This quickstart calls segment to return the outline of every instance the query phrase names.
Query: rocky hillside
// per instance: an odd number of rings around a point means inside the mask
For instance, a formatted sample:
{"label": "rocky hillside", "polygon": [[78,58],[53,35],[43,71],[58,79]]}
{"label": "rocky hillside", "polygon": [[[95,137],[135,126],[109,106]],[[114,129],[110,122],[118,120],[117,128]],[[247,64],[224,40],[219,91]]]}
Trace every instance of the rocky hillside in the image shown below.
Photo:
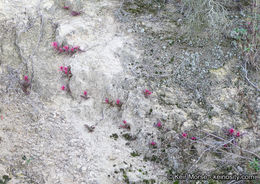
{"label": "rocky hillside", "polygon": [[[250,33],[250,29],[243,28],[250,16],[250,5],[239,1],[225,6],[231,26],[217,36],[206,29],[198,34],[188,32],[186,8],[180,1],[101,0],[97,1],[71,0],[0,0],[0,177],[0,183],[21,184],[77,184],[162,183],[191,183],[195,181],[188,177],[180,179],[176,176],[191,173],[199,175],[206,174],[208,183],[224,183],[212,176],[228,175],[247,176],[246,180],[230,178],[224,181],[234,183],[256,183],[260,168],[259,164],[260,156],[259,132],[260,120],[260,97],[259,92],[260,82],[258,46],[259,37],[253,39],[251,51],[247,54],[242,54],[240,46],[244,44],[243,39],[251,41],[248,35],[245,39],[243,29]],[[256,60],[244,61],[253,51]]]}

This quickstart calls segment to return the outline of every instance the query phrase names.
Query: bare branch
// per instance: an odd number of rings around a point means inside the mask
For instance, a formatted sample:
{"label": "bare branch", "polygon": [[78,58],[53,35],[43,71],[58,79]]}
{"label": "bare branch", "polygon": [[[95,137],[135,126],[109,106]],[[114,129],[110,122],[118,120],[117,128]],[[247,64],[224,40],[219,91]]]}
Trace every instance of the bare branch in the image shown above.
{"label": "bare branch", "polygon": [[247,80],[249,84],[253,86],[259,93],[260,91],[260,90],[257,86],[257,85],[250,81],[248,77],[247,63],[245,60],[244,65],[245,66],[241,66],[243,71],[244,71],[245,75],[245,79]]}

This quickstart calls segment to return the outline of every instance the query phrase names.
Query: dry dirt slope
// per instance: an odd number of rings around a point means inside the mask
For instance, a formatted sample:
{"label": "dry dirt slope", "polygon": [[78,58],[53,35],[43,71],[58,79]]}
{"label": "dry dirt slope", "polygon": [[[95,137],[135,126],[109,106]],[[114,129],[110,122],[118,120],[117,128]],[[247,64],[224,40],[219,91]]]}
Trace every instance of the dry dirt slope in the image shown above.
{"label": "dry dirt slope", "polygon": [[[126,6],[133,10],[147,1],[133,1],[133,6],[126,0],[124,5],[117,1],[71,0],[66,2],[71,9],[83,12],[80,16],[71,16],[69,10],[64,10],[62,0],[44,0],[26,1],[0,0],[0,107],[1,111],[0,144],[0,177],[5,174],[13,178],[9,183],[117,183],[150,183],[146,180],[156,179],[156,183],[166,181],[166,171],[174,173],[201,172],[209,174],[215,173],[252,174],[258,172],[250,167],[249,162],[259,158],[259,138],[260,96],[245,81],[239,74],[239,59],[232,48],[205,42],[211,46],[197,46],[177,34],[183,27],[182,21],[177,21],[183,16],[176,13],[178,8],[175,3],[168,3],[166,8],[155,15],[146,15],[138,17],[127,14]],[[50,45],[54,41],[79,47],[86,51],[70,56],[56,53]],[[69,83],[71,95],[61,90],[61,86],[66,85],[68,81],[61,74],[58,67],[71,65],[72,77]],[[33,81],[29,96],[24,94],[18,83],[26,74]],[[120,99],[123,103],[122,108],[111,107],[103,103],[106,97],[112,100]],[[124,119],[130,124],[132,130],[118,129]],[[224,128],[228,130],[232,128],[240,132],[242,136],[228,135]],[[152,96],[145,98],[143,92],[145,88],[152,90]],[[87,101],[80,97],[85,89],[90,97]],[[94,131],[89,133],[84,124],[96,126]],[[162,121],[162,128],[155,127],[154,123]],[[153,140],[157,143],[156,149],[149,145]],[[183,131],[188,133],[188,139],[182,136]],[[224,145],[234,140],[236,144]],[[160,167],[156,162],[163,163]],[[119,25],[119,20],[125,23]],[[121,14],[117,11],[121,7]],[[197,140],[192,140],[193,135]]]}
{"label": "dry dirt slope", "polygon": [[[0,0],[1,26],[1,73],[1,112],[2,116],[0,134],[0,176],[7,174],[13,179],[8,183],[72,184],[85,183],[122,183],[124,178],[119,168],[133,167],[133,171],[145,165],[149,174],[145,176],[137,172],[127,176],[133,181],[141,181],[146,178],[154,178],[156,169],[148,163],[144,163],[141,159],[131,157],[130,153],[134,151],[125,145],[126,141],[120,137],[117,141],[109,137],[114,134],[120,135],[119,125],[124,118],[133,123],[130,112],[120,111],[116,108],[108,109],[107,105],[103,104],[105,97],[122,99],[123,102],[136,100],[136,91],[142,96],[139,89],[131,92],[121,88],[121,81],[130,86],[133,82],[131,74],[126,72],[120,62],[117,52],[119,48],[127,53],[138,57],[139,53],[133,45],[134,41],[131,35],[125,35],[113,18],[113,12],[118,5],[118,1],[74,1],[71,6],[76,10],[82,10],[82,15],[76,17],[70,16],[69,11],[63,10],[60,2],[48,0],[18,1]],[[50,48],[53,41],[63,42],[72,45],[78,45],[81,49],[86,51],[73,56],[59,55]],[[73,77],[72,76],[70,83],[73,98],[60,89],[65,83],[65,79],[60,76],[59,67],[71,65]],[[23,93],[17,83],[25,74],[33,79],[32,88],[28,96]],[[84,124],[95,125],[95,131],[90,133],[84,128]],[[85,89],[91,98],[85,101],[80,97]],[[115,169],[120,174],[115,174]]]}

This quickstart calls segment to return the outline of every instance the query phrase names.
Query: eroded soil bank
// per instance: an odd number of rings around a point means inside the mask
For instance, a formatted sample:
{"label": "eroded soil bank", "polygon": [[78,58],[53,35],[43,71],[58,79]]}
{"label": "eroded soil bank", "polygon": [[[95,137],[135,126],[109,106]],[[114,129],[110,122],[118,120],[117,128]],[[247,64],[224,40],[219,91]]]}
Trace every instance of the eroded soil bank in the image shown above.
{"label": "eroded soil bank", "polygon": [[[180,21],[169,21],[163,18],[165,12],[160,12],[157,17],[149,16],[140,17],[123,16],[119,13],[127,11],[122,2],[110,0],[92,1],[60,1],[44,0],[22,1],[0,0],[0,76],[0,116],[0,177],[7,175],[12,178],[8,183],[70,184],[113,183],[168,183],[167,174],[187,172],[198,172],[221,173],[229,171],[234,174],[255,174],[254,168],[250,167],[259,157],[259,119],[260,99],[259,94],[238,75],[238,59],[232,47],[213,45],[203,47],[188,43],[173,32],[180,30]],[[52,42],[71,46],[79,46],[82,51],[69,55],[64,52],[60,53],[52,48]],[[24,93],[20,84],[26,74],[31,83],[28,96]],[[68,78],[59,68],[70,66],[72,76]],[[144,96],[144,89],[151,91],[151,95]],[[72,16],[71,11],[82,12],[77,16]],[[114,105],[110,105],[104,100],[107,98]],[[89,99],[83,98],[86,90]],[[167,11],[176,7],[169,5]],[[229,134],[232,128],[235,133]],[[68,5],[69,10],[63,8]],[[94,127],[90,131],[87,127]]]}

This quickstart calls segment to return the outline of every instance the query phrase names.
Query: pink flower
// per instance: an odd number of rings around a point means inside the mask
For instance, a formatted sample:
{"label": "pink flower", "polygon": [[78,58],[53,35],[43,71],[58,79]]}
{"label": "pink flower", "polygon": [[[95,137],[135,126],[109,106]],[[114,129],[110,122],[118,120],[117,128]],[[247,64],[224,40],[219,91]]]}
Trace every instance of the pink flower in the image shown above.
{"label": "pink flower", "polygon": [[74,48],[71,48],[71,52],[74,52]]}
{"label": "pink flower", "polygon": [[227,147],[227,144],[225,144],[224,147]]}
{"label": "pink flower", "polygon": [[52,42],[52,45],[56,50],[58,46],[58,43],[56,42]]}
{"label": "pink flower", "polygon": [[24,80],[27,81],[28,81],[28,76],[24,76]]}
{"label": "pink flower", "polygon": [[145,89],[145,93],[149,95],[152,93],[152,92],[147,89]]}
{"label": "pink flower", "polygon": [[234,131],[234,129],[232,128],[230,129],[229,130],[229,134],[232,135],[233,135]]}
{"label": "pink flower", "polygon": [[79,49],[79,46],[76,46],[72,48],[76,49],[75,50]]}
{"label": "pink flower", "polygon": [[107,98],[106,97],[105,101],[108,105],[109,103],[109,99]]}
{"label": "pink flower", "polygon": [[67,45],[62,48],[67,51],[69,50],[69,45],[68,47]]}
{"label": "pink flower", "polygon": [[60,66],[60,71],[63,71],[63,66]]}
{"label": "pink flower", "polygon": [[239,137],[240,136],[240,132],[237,132],[236,136]]}
{"label": "pink flower", "polygon": [[198,139],[195,137],[190,138],[193,140],[194,140]]}
{"label": "pink flower", "polygon": [[59,48],[59,51],[60,53],[63,52],[65,51],[61,48]]}
{"label": "pink flower", "polygon": [[144,92],[145,97],[147,97],[153,93],[147,89],[145,89]]}
{"label": "pink flower", "polygon": [[187,133],[182,133],[183,138],[184,137],[187,137]]}
{"label": "pink flower", "polygon": [[69,10],[69,7],[68,6],[64,6],[63,9]]}
{"label": "pink flower", "polygon": [[123,122],[125,125],[127,123],[124,119]]}
{"label": "pink flower", "polygon": [[64,71],[67,71],[69,69],[66,67],[64,67]]}
{"label": "pink flower", "polygon": [[156,144],[156,142],[152,141],[150,144],[153,146],[157,145]]}
{"label": "pink flower", "polygon": [[162,126],[161,122],[159,122],[161,121],[157,122],[156,127],[161,128]]}
{"label": "pink flower", "polygon": [[120,100],[118,98],[116,101],[117,106],[118,105],[120,105]]}
{"label": "pink flower", "polygon": [[87,91],[84,91],[84,96],[87,96]]}
{"label": "pink flower", "polygon": [[65,86],[62,86],[61,89],[62,90],[64,91],[65,90]]}

